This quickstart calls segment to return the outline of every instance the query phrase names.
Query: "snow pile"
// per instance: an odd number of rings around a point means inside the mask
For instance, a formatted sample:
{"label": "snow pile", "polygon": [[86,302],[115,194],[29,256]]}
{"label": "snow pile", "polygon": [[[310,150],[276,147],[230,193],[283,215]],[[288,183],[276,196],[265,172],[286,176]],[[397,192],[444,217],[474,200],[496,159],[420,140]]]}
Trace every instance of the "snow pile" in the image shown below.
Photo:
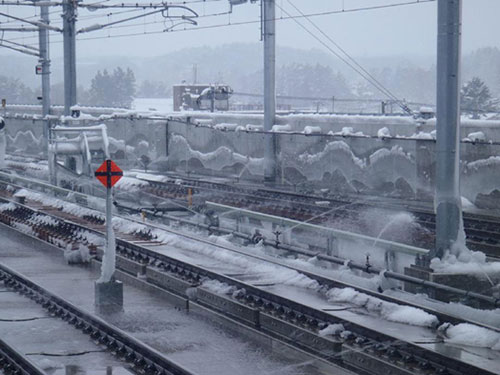
{"label": "snow pile", "polygon": [[438,332],[444,337],[445,342],[460,345],[472,346],[476,347],[489,348],[500,351],[500,333],[489,329],[467,323],[461,323],[457,325],[453,325],[449,323],[445,323],[438,328]]}
{"label": "snow pile", "polygon": [[354,131],[353,127],[343,127],[341,131],[337,132],[333,132],[331,131],[327,134],[331,135],[348,136],[364,136],[364,133],[360,131],[356,132]]}
{"label": "snow pile", "polygon": [[238,124],[230,123],[220,123],[213,126],[214,129],[224,131],[234,131],[239,126]]}
{"label": "snow pile", "polygon": [[463,221],[461,218],[457,241],[451,245],[450,250],[446,251],[442,259],[434,258],[431,261],[430,267],[435,271],[449,273],[459,273],[474,274],[480,276],[484,276],[490,283],[493,287],[495,285],[489,275],[492,274],[500,274],[500,262],[487,262],[485,253],[478,251],[473,251],[467,248],[465,232],[463,226]]}
{"label": "snow pile", "polygon": [[47,196],[43,194],[31,191],[25,189],[21,189],[13,195],[16,197],[23,196],[27,199],[39,202],[45,205],[55,207],[62,210],[62,211],[79,217],[88,216],[92,216],[97,217],[104,220],[104,216],[100,213],[90,209],[71,203]]}
{"label": "snow pile", "polygon": [[142,224],[127,220],[118,217],[114,217],[112,220],[113,229],[121,233],[127,234],[146,233],[150,231],[149,227]]}
{"label": "snow pile", "polygon": [[122,178],[116,183],[115,187],[121,190],[134,192],[141,188],[148,186],[150,184],[146,181],[140,180],[139,179],[127,176],[122,176]]}
{"label": "snow pile", "polygon": [[227,295],[236,296],[240,291],[240,289],[238,289],[234,286],[231,286],[227,284],[214,279],[207,279],[202,282],[201,286],[206,289],[214,293],[222,295]]}
{"label": "snow pile", "polygon": [[436,137],[436,132],[434,129],[433,131],[429,133],[420,131],[420,132],[417,133],[412,135],[410,138],[414,139],[423,140],[434,140]]}
{"label": "snow pile", "polygon": [[254,131],[263,131],[263,126],[261,125],[248,124],[245,126],[245,130],[249,132]]}
{"label": "snow pile", "polygon": [[341,332],[345,331],[344,326],[341,324],[331,324],[326,327],[318,332],[319,336],[323,337],[329,335],[336,335]]}
{"label": "snow pile", "polygon": [[386,127],[382,127],[384,128],[379,129],[377,133],[377,137],[380,138],[386,138],[391,137],[391,135],[389,129]]}
{"label": "snow pile", "polygon": [[82,244],[78,244],[78,249],[73,249],[71,244],[68,244],[64,251],[64,257],[67,263],[70,264],[88,263],[91,257],[90,255],[90,251],[88,247]]}
{"label": "snow pile", "polygon": [[17,207],[14,203],[10,202],[8,203],[6,203],[0,204],[0,212],[7,211],[12,211],[16,209]]}
{"label": "snow pile", "polygon": [[[160,230],[155,230],[151,232],[155,238],[164,243],[173,247],[192,253],[200,254],[211,258],[223,264],[230,264],[238,267],[247,273],[254,273],[266,275],[266,279],[259,281],[264,284],[279,284],[301,288],[316,291],[320,289],[318,282],[294,270],[270,264],[263,264],[259,260],[248,258],[224,249],[214,246],[208,246],[205,244],[182,238],[174,234],[170,234]],[[212,239],[215,243],[218,240]]]}
{"label": "snow pile", "polygon": [[322,132],[322,131],[321,127],[317,126],[305,126],[303,132],[303,133],[307,135],[312,134],[321,134]]}
{"label": "snow pile", "polygon": [[327,297],[330,302],[341,303],[349,303],[355,306],[366,309],[368,311],[377,314],[384,319],[389,321],[417,326],[429,327],[433,327],[437,325],[438,321],[437,317],[426,312],[420,309],[409,306],[400,305],[382,300],[359,292],[351,288],[333,288],[326,293]]}
{"label": "snow pile", "polygon": [[291,132],[292,130],[291,126],[288,124],[284,125],[273,125],[272,129],[270,130],[273,132]]}
{"label": "snow pile", "polygon": [[476,251],[472,251],[456,243],[452,247],[451,251],[446,252],[442,259],[436,258],[432,259],[430,266],[435,272],[452,273],[461,273],[481,275],[488,277],[489,274],[496,274],[500,273],[500,262],[486,262],[486,255],[482,252]]}
{"label": "snow pile", "polygon": [[462,139],[463,142],[469,142],[486,141],[486,137],[484,133],[480,131],[476,132],[473,132],[469,134],[468,134],[466,138]]}
{"label": "snow pile", "polygon": [[462,196],[461,199],[461,204],[463,209],[469,209],[476,208],[476,206],[470,201],[466,198]]}
{"label": "snow pile", "polygon": [[467,169],[474,170],[476,171],[484,167],[497,167],[500,163],[500,156],[490,156],[489,158],[485,159],[478,160],[473,162],[467,163]]}

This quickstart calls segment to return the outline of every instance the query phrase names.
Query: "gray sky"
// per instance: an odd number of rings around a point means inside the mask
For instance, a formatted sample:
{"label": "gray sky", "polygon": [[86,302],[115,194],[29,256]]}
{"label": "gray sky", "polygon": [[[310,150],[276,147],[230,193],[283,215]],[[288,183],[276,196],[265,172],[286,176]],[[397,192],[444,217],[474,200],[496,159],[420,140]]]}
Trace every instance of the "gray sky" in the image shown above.
{"label": "gray sky", "polygon": [[[431,56],[435,54],[436,38],[436,2],[430,2],[376,10],[361,11],[350,13],[333,14],[311,18],[324,31],[352,55],[360,57],[400,55],[414,55]],[[151,56],[160,55],[189,46],[217,45],[236,42],[257,42],[259,38],[259,22],[246,25],[147,35],[116,37],[121,34],[150,32],[165,29],[160,14],[149,18],[132,21],[124,27],[82,34],[77,42],[77,54],[79,58],[115,55]],[[480,47],[489,46],[500,47],[499,0],[463,0],[463,49],[465,53]],[[411,0],[289,0],[306,13],[323,12],[387,4],[411,2]],[[278,24],[277,44],[304,49],[324,48],[292,20],[280,20]],[[200,18],[199,23],[200,27],[255,20],[259,18],[259,4],[245,4],[234,7],[233,14]],[[106,23],[121,19],[118,15],[106,16],[109,11],[103,10],[91,12],[81,8],[79,12],[78,28],[97,23]],[[209,0],[203,4],[195,3],[191,5],[200,15],[205,15],[228,11],[226,0]],[[51,54],[53,59],[62,56],[61,36],[52,34]],[[16,15],[34,16],[34,10],[0,6],[0,11]],[[36,45],[38,38],[9,33],[4,38]],[[280,7],[292,14],[297,14],[287,0],[277,0],[277,17],[285,15]],[[51,8],[53,25],[60,24],[60,8]],[[83,40],[83,38],[106,37],[102,39]],[[119,3],[118,1],[108,0],[105,4]],[[0,54],[10,53],[0,47]],[[310,27],[303,18],[299,20]],[[4,22],[6,18],[0,17],[0,21]]]}

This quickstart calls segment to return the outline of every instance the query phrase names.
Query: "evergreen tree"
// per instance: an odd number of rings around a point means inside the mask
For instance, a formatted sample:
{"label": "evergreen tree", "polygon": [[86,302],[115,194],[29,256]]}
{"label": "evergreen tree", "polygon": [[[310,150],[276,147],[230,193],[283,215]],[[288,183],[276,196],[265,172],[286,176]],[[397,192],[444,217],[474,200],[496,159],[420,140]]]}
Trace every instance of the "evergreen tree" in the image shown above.
{"label": "evergreen tree", "polygon": [[14,104],[33,104],[37,103],[37,99],[34,92],[17,79],[13,79],[9,77],[4,76],[0,76],[0,98],[6,98],[7,103]]}
{"label": "evergreen tree", "polygon": [[92,79],[91,86],[89,93],[89,104],[97,106],[119,107],[124,108],[130,108],[135,96],[135,77],[133,71],[128,68],[125,72],[120,66],[114,69],[112,74],[109,74],[106,68],[102,73],[98,71],[95,77]]}
{"label": "evergreen tree", "polygon": [[461,90],[461,107],[464,112],[472,114],[473,118],[479,118],[480,113],[498,110],[498,99],[493,98],[487,85],[478,77],[474,77],[464,85]]}

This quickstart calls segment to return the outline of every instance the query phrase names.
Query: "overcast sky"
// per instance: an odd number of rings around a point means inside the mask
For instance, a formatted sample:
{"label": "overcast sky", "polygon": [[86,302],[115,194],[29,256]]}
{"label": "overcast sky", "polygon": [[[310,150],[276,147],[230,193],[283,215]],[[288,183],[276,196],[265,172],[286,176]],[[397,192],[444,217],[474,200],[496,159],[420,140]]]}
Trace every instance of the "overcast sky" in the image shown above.
{"label": "overcast sky", "polygon": [[[434,56],[436,46],[436,1],[382,9],[332,14],[311,18],[319,27],[352,55],[360,57],[403,55]],[[258,20],[260,12],[259,5],[249,3],[234,7],[231,15],[203,17],[198,20],[200,28],[189,31],[122,37],[116,37],[121,34],[140,33],[162,30],[170,24],[159,15],[133,21],[120,27],[80,35],[77,44],[77,58],[113,55],[160,55],[189,46],[213,46],[236,42],[259,42],[259,23],[207,29],[202,27]],[[500,12],[500,0],[463,0],[463,49],[465,53],[483,46],[500,46],[500,23],[498,19]],[[411,2],[413,0],[289,0],[305,13],[314,13],[400,3]],[[277,25],[277,44],[305,49],[324,48],[292,20],[280,20]],[[85,9],[80,9],[77,29],[96,23],[106,23],[118,20],[124,15],[105,16],[110,11],[102,10],[91,12]],[[226,12],[229,8],[227,0],[208,0],[203,5],[196,2],[190,6],[201,15]],[[62,53],[62,36],[53,33],[51,51],[52,59],[60,57]],[[38,39],[34,36],[6,33],[5,38],[28,44],[36,45]],[[277,0],[277,17],[286,16],[286,12],[297,14],[288,0]],[[23,8],[0,6],[0,11],[16,15],[33,16],[35,11]],[[60,8],[51,8],[53,25],[60,24]],[[104,37],[104,39],[84,40],[84,38]],[[107,0],[103,4],[114,4],[114,0]],[[311,28],[303,18],[298,20]],[[0,17],[0,21],[4,22],[6,18]],[[9,53],[2,49],[1,54]]]}

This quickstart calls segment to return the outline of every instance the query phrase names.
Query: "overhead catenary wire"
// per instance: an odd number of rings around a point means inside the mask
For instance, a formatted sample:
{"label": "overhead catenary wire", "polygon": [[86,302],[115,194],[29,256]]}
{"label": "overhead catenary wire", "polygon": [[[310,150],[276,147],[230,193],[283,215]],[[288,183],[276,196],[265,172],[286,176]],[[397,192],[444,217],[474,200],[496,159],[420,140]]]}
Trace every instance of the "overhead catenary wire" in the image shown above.
{"label": "overhead catenary wire", "polygon": [[[259,19],[245,21],[231,22],[217,24],[178,29],[160,30],[137,32],[102,36],[88,37],[81,37],[76,39],[81,40],[93,40],[118,38],[157,34],[179,32],[183,32],[201,30],[215,29],[227,27],[234,27],[253,24],[258,24],[262,21]],[[336,14],[363,12],[374,10],[414,5],[434,2],[437,0],[416,0],[412,1],[409,1],[397,3],[356,8],[309,13],[304,15],[292,16],[283,16],[275,18],[276,21],[292,20],[300,18],[311,17],[318,17]],[[171,4],[189,4],[222,1],[220,0],[195,0],[190,2],[188,1],[173,3]],[[62,43],[62,40],[56,40],[52,39],[50,43]],[[152,22],[150,23],[141,23],[141,26],[153,24],[161,22]],[[199,18],[208,17],[212,15],[200,15]],[[124,27],[133,27],[136,25],[124,25]],[[20,37],[18,38],[11,38],[11,40],[24,39]],[[34,39],[36,37],[29,37]]]}
{"label": "overhead catenary wire", "polygon": [[[293,20],[304,30],[326,48],[333,54],[357,73],[371,84],[378,90],[395,102],[406,112],[410,114],[412,113],[411,109],[394,95],[362,67],[356,62],[336,43],[328,36],[328,40],[341,50],[346,57],[336,51],[312,31],[295,18]],[[287,1],[300,13],[301,17],[306,19],[311,22],[306,15],[305,15],[288,0]],[[280,8],[287,16],[292,17],[292,16],[286,9]],[[277,3],[276,6],[280,7]]]}
{"label": "overhead catenary wire", "polygon": [[[350,61],[366,74],[371,80],[370,83],[376,83],[378,87],[383,88],[384,92],[393,100],[397,100],[396,96],[370,73],[361,65],[344,49],[327,34],[314,22],[307,16],[290,0],[285,0],[311,24],[317,30],[335,46],[346,56],[349,61]],[[397,101],[403,110],[407,111],[408,107],[404,104],[401,106],[401,101]]]}

